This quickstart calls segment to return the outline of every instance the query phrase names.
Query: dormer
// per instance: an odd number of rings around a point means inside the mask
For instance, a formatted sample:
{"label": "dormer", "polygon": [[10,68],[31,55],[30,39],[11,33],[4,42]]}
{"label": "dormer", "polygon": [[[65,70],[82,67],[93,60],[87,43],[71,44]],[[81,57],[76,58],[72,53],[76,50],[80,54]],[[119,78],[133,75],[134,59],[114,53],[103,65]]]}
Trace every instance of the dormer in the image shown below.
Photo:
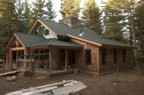
{"label": "dormer", "polygon": [[39,35],[43,36],[47,39],[53,38],[57,38],[57,36],[52,33],[51,30],[48,30],[50,29],[41,24],[37,25],[36,24],[35,29],[34,27],[31,33],[32,34]]}

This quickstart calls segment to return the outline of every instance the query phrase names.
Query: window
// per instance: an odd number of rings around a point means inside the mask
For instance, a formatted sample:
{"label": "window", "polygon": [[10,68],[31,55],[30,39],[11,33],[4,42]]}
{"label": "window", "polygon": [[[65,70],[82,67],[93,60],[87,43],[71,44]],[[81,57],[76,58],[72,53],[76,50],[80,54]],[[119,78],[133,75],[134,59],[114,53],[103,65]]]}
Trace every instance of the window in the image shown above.
{"label": "window", "polygon": [[45,35],[49,35],[49,30],[47,28],[45,31]]}
{"label": "window", "polygon": [[86,49],[85,52],[85,63],[89,65],[91,64],[91,50],[90,49]]}
{"label": "window", "polygon": [[61,60],[64,61],[65,59],[65,50],[63,49],[61,49]]}
{"label": "window", "polygon": [[75,59],[75,51],[74,50],[70,50],[69,61],[69,63],[75,64],[76,60]]}
{"label": "window", "polygon": [[47,48],[45,51],[45,60],[48,60],[49,58],[49,50]]}
{"label": "window", "polygon": [[117,50],[115,48],[113,51],[113,63],[116,64],[117,64]]}
{"label": "window", "polygon": [[106,63],[106,49],[102,49],[101,52],[101,59],[102,65],[105,65]]}
{"label": "window", "polygon": [[39,29],[39,35],[43,35],[44,33],[44,27],[42,25]]}
{"label": "window", "polygon": [[123,63],[126,63],[126,50],[123,50]]}

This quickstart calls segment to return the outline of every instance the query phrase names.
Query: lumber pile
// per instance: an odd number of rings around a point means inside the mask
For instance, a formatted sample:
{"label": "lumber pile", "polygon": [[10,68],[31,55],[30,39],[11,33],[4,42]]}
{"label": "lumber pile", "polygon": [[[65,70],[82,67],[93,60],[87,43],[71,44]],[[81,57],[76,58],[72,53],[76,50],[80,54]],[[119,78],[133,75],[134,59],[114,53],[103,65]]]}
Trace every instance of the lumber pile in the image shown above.
{"label": "lumber pile", "polygon": [[12,75],[15,75],[21,72],[22,71],[11,71],[3,73],[2,74],[1,72],[0,77]]}
{"label": "lumber pile", "polygon": [[70,81],[65,81],[52,84],[45,85],[36,87],[32,87],[28,89],[21,90],[12,92],[10,93],[5,94],[7,95],[68,95],[72,93],[75,93],[85,88],[86,88],[86,84],[85,86],[82,82],[80,82],[73,80],[68,80]]}

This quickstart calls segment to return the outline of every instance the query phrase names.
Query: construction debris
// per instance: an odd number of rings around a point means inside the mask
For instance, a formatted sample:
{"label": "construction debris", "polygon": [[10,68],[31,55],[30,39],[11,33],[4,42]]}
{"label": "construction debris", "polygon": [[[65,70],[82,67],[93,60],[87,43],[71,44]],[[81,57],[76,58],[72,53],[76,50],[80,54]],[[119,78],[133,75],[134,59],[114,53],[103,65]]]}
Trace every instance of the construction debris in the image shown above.
{"label": "construction debris", "polygon": [[68,80],[70,81],[65,81],[57,83],[45,85],[36,87],[32,87],[28,89],[21,90],[12,92],[10,93],[5,94],[7,95],[68,95],[72,93],[75,93],[87,87],[86,85],[85,85],[81,82],[80,82],[73,80]]}
{"label": "construction debris", "polygon": [[9,81],[16,81],[17,79],[17,77],[15,76],[8,76],[7,79]]}

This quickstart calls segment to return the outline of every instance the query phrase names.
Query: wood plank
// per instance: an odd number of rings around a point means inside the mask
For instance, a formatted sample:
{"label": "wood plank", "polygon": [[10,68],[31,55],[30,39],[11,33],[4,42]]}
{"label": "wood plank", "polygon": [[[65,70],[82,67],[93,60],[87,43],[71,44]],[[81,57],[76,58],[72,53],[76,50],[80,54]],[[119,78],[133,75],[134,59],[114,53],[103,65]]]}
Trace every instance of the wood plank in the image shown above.
{"label": "wood plank", "polygon": [[18,47],[16,48],[10,48],[11,52],[12,51],[24,50],[26,48],[24,47]]}
{"label": "wood plank", "polygon": [[79,38],[75,36],[67,34],[69,37],[82,41],[95,45],[100,46],[102,46],[102,44],[95,42],[91,41],[81,38]]}
{"label": "wood plank", "polygon": [[0,77],[5,76],[13,75],[21,72],[22,71],[12,71],[8,72],[2,73],[1,72]]}

